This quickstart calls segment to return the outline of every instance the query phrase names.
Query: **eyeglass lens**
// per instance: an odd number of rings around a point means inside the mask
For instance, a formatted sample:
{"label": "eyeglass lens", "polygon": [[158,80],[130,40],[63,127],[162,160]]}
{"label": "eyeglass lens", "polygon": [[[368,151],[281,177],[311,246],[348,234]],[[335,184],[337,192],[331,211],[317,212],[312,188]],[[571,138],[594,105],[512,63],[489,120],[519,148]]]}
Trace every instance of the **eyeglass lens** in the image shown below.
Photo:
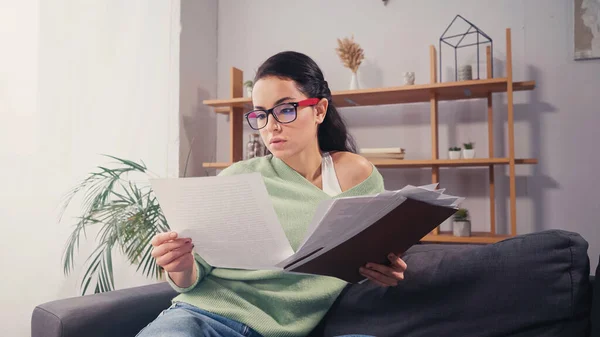
{"label": "eyeglass lens", "polygon": [[[273,114],[278,122],[283,123],[289,123],[295,120],[296,116],[296,108],[291,104],[283,104],[276,106],[273,110]],[[268,121],[268,117],[266,112],[261,110],[257,110],[249,113],[247,118],[249,123],[252,128],[256,129],[260,129],[266,126]]]}

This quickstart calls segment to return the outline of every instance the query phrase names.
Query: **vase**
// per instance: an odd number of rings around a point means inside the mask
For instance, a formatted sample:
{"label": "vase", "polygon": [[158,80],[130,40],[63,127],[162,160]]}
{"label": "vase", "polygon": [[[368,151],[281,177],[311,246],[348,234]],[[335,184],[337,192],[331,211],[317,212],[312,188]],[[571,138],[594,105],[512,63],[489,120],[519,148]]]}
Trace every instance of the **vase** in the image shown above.
{"label": "vase", "polygon": [[350,84],[350,90],[355,90],[359,89],[358,77],[357,73],[353,72],[352,73]]}

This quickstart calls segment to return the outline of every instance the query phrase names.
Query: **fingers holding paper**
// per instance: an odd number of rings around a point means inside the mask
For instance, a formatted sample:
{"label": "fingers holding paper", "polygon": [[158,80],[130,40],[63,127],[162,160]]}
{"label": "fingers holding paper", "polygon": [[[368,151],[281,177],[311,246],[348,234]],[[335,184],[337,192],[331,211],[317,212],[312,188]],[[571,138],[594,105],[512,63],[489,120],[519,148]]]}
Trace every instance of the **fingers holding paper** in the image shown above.
{"label": "fingers holding paper", "polygon": [[177,233],[171,232],[166,233],[159,233],[151,241],[153,248],[151,255],[155,258],[157,264],[163,268],[166,272],[174,272],[187,271],[192,269],[194,264],[194,258],[192,253],[194,246],[190,238],[177,238]]}
{"label": "fingers holding paper", "polygon": [[391,252],[388,256],[391,264],[388,266],[375,263],[368,263],[364,266],[360,268],[359,272],[376,284],[383,287],[397,286],[399,281],[404,280],[404,272],[407,268],[407,264],[399,257]]}

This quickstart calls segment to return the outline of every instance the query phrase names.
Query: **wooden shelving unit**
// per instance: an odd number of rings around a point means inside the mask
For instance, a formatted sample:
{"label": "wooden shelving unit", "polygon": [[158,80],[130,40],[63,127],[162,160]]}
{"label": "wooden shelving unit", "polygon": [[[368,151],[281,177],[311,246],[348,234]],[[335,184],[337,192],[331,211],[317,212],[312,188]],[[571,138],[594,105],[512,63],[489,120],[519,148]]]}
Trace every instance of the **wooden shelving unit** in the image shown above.
{"label": "wooden shelving unit", "polygon": [[[406,86],[339,91],[332,92],[332,97],[337,107],[370,106],[413,103],[421,103],[430,102],[430,94],[437,94],[437,101],[445,101],[465,99],[486,98],[489,93],[507,92],[508,78],[495,78],[493,79],[471,80],[467,81],[425,84]],[[205,100],[204,104],[214,107],[216,112],[228,114],[230,107],[241,107],[246,109],[251,108],[252,100],[248,97],[219,100]],[[513,91],[519,91],[532,90],[535,86],[535,81],[513,82]]]}
{"label": "wooden shelving unit", "polygon": [[[437,52],[434,46],[430,46],[430,83],[418,85],[338,91],[332,92],[333,102],[340,108],[359,106],[372,106],[413,103],[430,103],[431,143],[431,158],[420,160],[407,160],[370,158],[371,162],[379,168],[431,168],[432,183],[440,183],[440,169],[446,169],[465,167],[487,167],[489,171],[490,232],[476,233],[469,237],[454,237],[452,233],[442,232],[437,228],[424,238],[422,242],[457,243],[472,243],[487,244],[496,242],[516,235],[516,185],[515,166],[537,164],[537,158],[515,158],[514,119],[513,95],[515,91],[526,91],[535,89],[535,81],[513,82],[512,63],[511,30],[506,28],[506,77],[442,83],[437,82]],[[489,158],[463,159],[453,160],[439,158],[438,122],[439,102],[471,99],[487,99],[488,137],[488,150]],[[251,99],[243,96],[242,84],[243,72],[236,68],[231,68],[230,76],[231,92],[229,99],[205,100],[203,103],[214,108],[214,112],[229,115],[230,131],[230,157],[228,162],[202,164],[207,168],[222,169],[242,159],[243,147],[243,112],[251,108]],[[495,197],[495,183],[494,168],[497,164],[509,166],[509,185],[510,233],[506,235],[499,235],[496,230]],[[501,157],[495,157],[494,150],[492,97],[494,93],[507,93],[508,153]],[[492,61],[490,47],[487,47],[487,74],[491,74]]]}
{"label": "wooden shelving unit", "polygon": [[[510,165],[510,158],[485,158],[463,159],[452,160],[448,159],[426,160],[408,160],[371,158],[369,159],[376,167],[383,168],[403,168],[401,167],[423,168],[438,167],[442,168],[447,167],[484,167],[492,165]],[[232,165],[228,162],[223,162],[221,163],[204,163],[203,166],[207,168],[222,169]],[[524,164],[537,164],[537,160],[533,158],[515,158],[515,165]]]}

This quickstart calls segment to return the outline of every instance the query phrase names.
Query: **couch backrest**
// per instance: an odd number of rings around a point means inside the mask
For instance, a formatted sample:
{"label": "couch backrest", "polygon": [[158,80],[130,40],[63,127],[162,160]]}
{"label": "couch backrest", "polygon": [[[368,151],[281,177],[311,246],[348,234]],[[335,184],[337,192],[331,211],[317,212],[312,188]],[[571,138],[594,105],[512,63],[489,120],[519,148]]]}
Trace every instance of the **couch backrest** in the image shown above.
{"label": "couch backrest", "polygon": [[490,336],[565,336],[565,332],[574,337],[588,335],[591,300],[590,270],[587,252],[588,244],[579,234],[558,230],[553,230],[518,236],[495,244],[479,246],[471,245],[447,245],[425,244],[412,247],[403,257],[408,266],[404,280],[399,286],[392,288],[383,288],[370,284],[348,286],[314,335],[332,336],[355,333],[379,336],[409,336],[414,337],[437,336],[485,337]]}

